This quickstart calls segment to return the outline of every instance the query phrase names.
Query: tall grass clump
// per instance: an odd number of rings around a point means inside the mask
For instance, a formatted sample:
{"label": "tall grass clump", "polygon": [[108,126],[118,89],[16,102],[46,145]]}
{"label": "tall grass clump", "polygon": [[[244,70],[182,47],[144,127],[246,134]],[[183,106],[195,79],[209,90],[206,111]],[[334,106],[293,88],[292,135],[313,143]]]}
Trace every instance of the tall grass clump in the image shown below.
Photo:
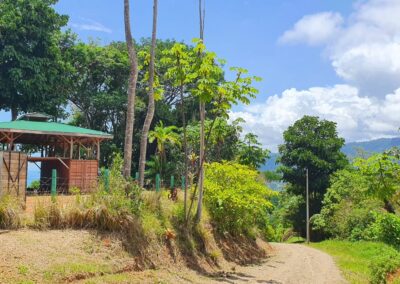
{"label": "tall grass clump", "polygon": [[20,213],[22,212],[22,205],[20,201],[18,198],[8,195],[4,195],[0,197],[0,229],[16,229],[20,227],[22,222],[21,221]]}
{"label": "tall grass clump", "polygon": [[93,229],[104,232],[114,232],[122,235],[126,240],[131,249],[139,250],[141,245],[145,242],[140,217],[142,209],[141,189],[135,184],[125,180],[121,173],[123,161],[120,155],[116,155],[110,170],[109,181],[109,187],[106,188],[105,180],[100,180],[99,187],[97,191],[88,196],[81,196],[78,190],[74,191],[76,198],[75,203],[61,210],[56,201],[47,207],[40,205],[35,208],[34,217],[34,227],[41,229],[58,229],[62,228],[85,229]]}

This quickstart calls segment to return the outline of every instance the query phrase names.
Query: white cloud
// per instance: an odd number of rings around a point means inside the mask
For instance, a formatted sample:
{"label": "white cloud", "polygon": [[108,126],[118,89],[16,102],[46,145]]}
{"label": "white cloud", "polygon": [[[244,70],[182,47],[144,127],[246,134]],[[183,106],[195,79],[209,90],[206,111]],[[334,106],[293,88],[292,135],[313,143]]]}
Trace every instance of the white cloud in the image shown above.
{"label": "white cloud", "polygon": [[281,42],[304,42],[310,44],[320,43],[325,45],[325,52],[330,59],[333,67],[338,75],[348,83],[359,88],[360,92],[366,95],[384,98],[385,94],[391,92],[400,86],[400,22],[397,17],[400,13],[400,0],[368,0],[360,3],[345,21],[339,14],[330,12],[321,13],[305,16],[297,22],[291,30],[285,32],[280,39]]}
{"label": "white cloud", "polygon": [[400,42],[390,42],[388,43],[381,43],[361,44],[348,49],[342,52],[332,55],[332,64],[337,74],[348,82],[358,87],[362,93],[378,97],[382,97],[388,92],[392,91],[400,86]]}
{"label": "white cloud", "polygon": [[400,0],[370,0],[360,2],[355,6],[352,14],[345,19],[337,13],[327,12],[304,16],[289,30],[284,33],[279,40],[282,43],[305,43],[311,45],[320,44],[324,46],[324,54],[328,56],[337,75],[344,80],[345,84],[326,87],[313,87],[306,90],[287,89],[281,94],[270,97],[263,103],[252,105],[245,108],[240,112],[231,112],[231,119],[242,117],[246,120],[245,130],[253,132],[259,136],[266,147],[275,150],[278,144],[282,143],[282,133],[289,126],[304,115],[312,115],[337,122],[339,134],[349,142],[397,136],[400,123],[400,22],[397,17],[400,13]]}
{"label": "white cloud", "polygon": [[80,30],[95,31],[97,32],[112,33],[112,31],[111,29],[96,21],[89,19],[81,18],[82,23],[78,23],[74,22],[70,23],[71,26]]}
{"label": "white cloud", "polygon": [[332,87],[316,87],[305,90],[287,89],[282,94],[270,97],[263,103],[249,106],[240,112],[231,112],[230,116],[231,120],[241,117],[246,120],[245,127],[245,132],[252,132],[258,135],[265,146],[273,151],[277,151],[277,145],[282,142],[282,133],[290,125],[305,115],[311,115],[337,122],[338,133],[348,141],[355,141],[366,140],[384,137],[392,137],[398,134],[397,130],[400,125],[400,89],[393,93],[386,95],[382,101],[372,97],[364,97],[360,95],[357,88],[347,85],[336,85]]}
{"label": "white cloud", "polygon": [[325,12],[321,13],[310,15],[305,16],[301,19],[294,25],[293,29],[287,31],[283,34],[279,40],[282,43],[287,43],[300,42],[304,41],[311,45],[315,45],[327,42],[331,39],[340,31],[340,27],[343,21],[342,16],[338,13]]}

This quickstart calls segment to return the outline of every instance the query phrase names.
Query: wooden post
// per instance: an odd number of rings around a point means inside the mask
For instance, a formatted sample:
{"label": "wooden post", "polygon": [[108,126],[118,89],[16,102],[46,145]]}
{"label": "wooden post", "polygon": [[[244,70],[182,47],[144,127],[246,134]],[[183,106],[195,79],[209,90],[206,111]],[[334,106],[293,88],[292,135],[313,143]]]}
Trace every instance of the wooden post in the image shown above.
{"label": "wooden post", "polygon": [[182,176],[181,181],[181,187],[184,192],[186,189],[186,187],[185,176]]}
{"label": "wooden post", "polygon": [[51,190],[51,196],[53,203],[55,200],[56,196],[57,180],[57,170],[55,169],[53,169],[52,172]]}
{"label": "wooden post", "polygon": [[71,136],[70,145],[70,159],[74,158],[73,157],[73,139]]}

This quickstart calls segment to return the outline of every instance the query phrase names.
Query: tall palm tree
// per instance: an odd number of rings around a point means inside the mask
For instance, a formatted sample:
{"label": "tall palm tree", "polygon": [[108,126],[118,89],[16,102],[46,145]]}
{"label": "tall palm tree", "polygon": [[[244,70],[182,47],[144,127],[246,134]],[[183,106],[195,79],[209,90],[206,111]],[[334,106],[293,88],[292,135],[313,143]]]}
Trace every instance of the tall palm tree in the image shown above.
{"label": "tall palm tree", "polygon": [[140,145],[139,173],[139,183],[142,188],[144,184],[144,177],[146,161],[147,143],[148,136],[150,127],[153,119],[155,110],[154,87],[154,72],[155,58],[156,40],[157,24],[158,4],[158,0],[154,0],[153,5],[153,22],[152,39],[150,55],[149,74],[149,79],[148,108],[145,120],[143,126]]}
{"label": "tall palm tree", "polygon": [[124,15],[125,35],[128,52],[129,56],[130,64],[130,70],[128,90],[128,99],[126,119],[125,139],[124,150],[124,163],[123,174],[125,178],[131,177],[132,155],[132,150],[134,123],[135,98],[136,92],[136,88],[138,73],[138,69],[137,56],[135,48],[131,31],[130,22],[130,9],[129,0],[124,0]]}
{"label": "tall palm tree", "polygon": [[164,125],[162,121],[161,120],[157,126],[156,126],[154,130],[149,132],[149,142],[152,143],[156,140],[157,142],[157,154],[159,157],[161,165],[160,174],[162,174],[162,168],[163,165],[166,161],[166,153],[165,148],[167,144],[180,146],[180,137],[178,133],[177,132],[178,128],[175,126],[168,126],[164,127]]}

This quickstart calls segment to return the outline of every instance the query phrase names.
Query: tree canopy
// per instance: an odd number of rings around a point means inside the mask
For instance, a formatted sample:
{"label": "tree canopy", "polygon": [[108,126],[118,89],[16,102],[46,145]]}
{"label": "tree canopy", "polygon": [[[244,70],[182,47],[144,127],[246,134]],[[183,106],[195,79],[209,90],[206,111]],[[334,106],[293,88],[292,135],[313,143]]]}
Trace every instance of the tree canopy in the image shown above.
{"label": "tree canopy", "polygon": [[[305,171],[307,168],[309,173],[310,205],[310,214],[312,215],[320,212],[324,195],[329,185],[330,175],[346,166],[348,162],[346,156],[340,151],[344,144],[344,139],[339,137],[336,128],[336,123],[311,116],[305,116],[297,121],[284,132],[283,137],[285,143],[279,146],[279,150],[280,156],[279,160],[281,164],[280,170],[283,174],[282,179],[290,184],[287,189],[289,193],[295,196],[301,196],[303,201],[306,193],[305,188]],[[305,205],[302,200],[298,205],[296,213],[296,227],[299,231],[303,231],[305,216]]]}
{"label": "tree canopy", "polygon": [[60,115],[60,108],[66,103],[66,83],[65,72],[68,67],[62,56],[62,50],[68,48],[70,33],[61,33],[61,28],[67,24],[68,16],[58,14],[54,9],[53,5],[57,3],[57,0],[2,0],[0,6],[0,109],[11,110],[13,119],[21,112],[31,111],[39,108],[43,111],[56,117]]}

